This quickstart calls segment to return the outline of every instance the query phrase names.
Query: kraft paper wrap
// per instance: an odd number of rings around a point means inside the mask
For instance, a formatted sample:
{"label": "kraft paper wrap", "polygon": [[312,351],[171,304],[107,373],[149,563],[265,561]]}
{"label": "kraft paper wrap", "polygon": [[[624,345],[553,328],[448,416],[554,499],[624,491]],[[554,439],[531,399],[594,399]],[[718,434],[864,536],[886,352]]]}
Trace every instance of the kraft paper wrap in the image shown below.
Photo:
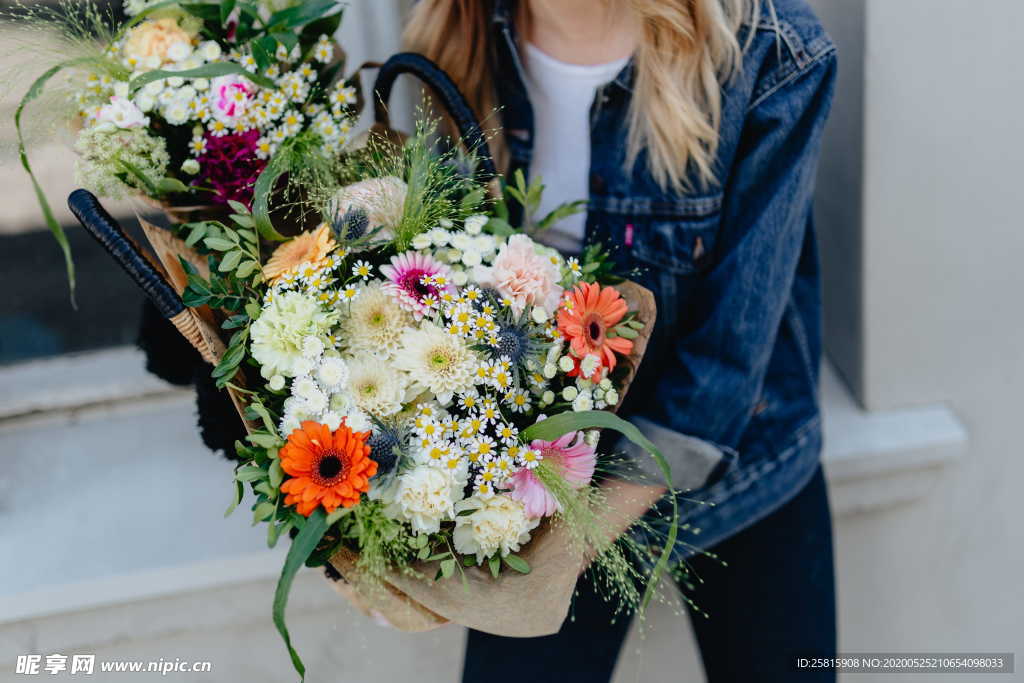
{"label": "kraft paper wrap", "polygon": [[[451,622],[492,634],[513,637],[536,637],[557,633],[568,613],[577,578],[584,567],[582,552],[569,538],[563,526],[547,517],[531,534],[531,539],[518,554],[530,564],[530,574],[521,574],[506,567],[495,580],[487,568],[465,568],[466,584],[460,579],[458,567],[451,578],[434,581],[439,563],[419,563],[414,566],[420,577],[392,573],[383,578],[383,585],[368,583],[356,566],[358,554],[344,547],[329,559],[331,564],[343,578],[339,580],[328,579],[336,590],[366,615],[406,632],[426,631]],[[656,308],[652,292],[635,283],[625,282],[615,286],[646,326],[634,342],[634,348],[627,360],[629,370],[619,394],[624,397],[645,352],[655,322]]]}

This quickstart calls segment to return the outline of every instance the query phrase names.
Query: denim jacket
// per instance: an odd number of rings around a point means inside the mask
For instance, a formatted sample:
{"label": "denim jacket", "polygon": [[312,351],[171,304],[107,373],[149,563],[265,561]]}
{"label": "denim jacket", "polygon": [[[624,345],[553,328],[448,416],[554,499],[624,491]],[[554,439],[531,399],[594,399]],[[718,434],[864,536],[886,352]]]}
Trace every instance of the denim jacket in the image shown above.
{"label": "denim jacket", "polygon": [[[620,413],[633,421],[663,452],[673,468],[673,485],[686,490],[682,516],[689,529],[701,528],[700,537],[687,536],[686,543],[707,547],[761,518],[795,495],[817,469],[822,442],[817,390],[821,350],[819,269],[811,203],[822,133],[830,108],[836,72],[834,45],[804,0],[774,0],[774,13],[766,6],[758,25],[741,28],[741,45],[755,30],[739,74],[724,86],[715,187],[686,194],[662,190],[649,174],[643,154],[632,171],[623,167],[634,64],[628,63],[612,82],[600,87],[591,108],[591,150],[586,240],[612,247],[620,267],[640,273],[634,278],[654,292],[658,307],[657,321],[645,359]],[[496,0],[493,16],[494,72],[512,170],[530,168],[533,121],[517,45],[512,0]],[[639,453],[637,463],[650,461]]]}

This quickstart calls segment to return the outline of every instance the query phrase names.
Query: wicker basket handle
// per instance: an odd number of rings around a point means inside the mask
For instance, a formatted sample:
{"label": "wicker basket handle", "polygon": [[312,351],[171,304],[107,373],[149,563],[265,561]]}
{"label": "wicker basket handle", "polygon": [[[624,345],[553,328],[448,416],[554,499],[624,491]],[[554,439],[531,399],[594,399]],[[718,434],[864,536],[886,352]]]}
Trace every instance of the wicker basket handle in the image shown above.
{"label": "wicker basket handle", "polygon": [[178,294],[169,284],[162,275],[136,247],[120,226],[104,208],[92,193],[83,189],[77,189],[68,196],[68,207],[85,229],[94,237],[150,299],[164,318],[170,319],[184,311],[185,306]]}
{"label": "wicker basket handle", "polygon": [[402,74],[414,75],[429,86],[453,121],[466,147],[475,153],[480,163],[478,172],[482,182],[488,182],[498,175],[483,131],[467,100],[446,72],[430,59],[418,53],[404,52],[393,55],[380,67],[374,86],[374,110],[376,123],[390,129],[390,124],[387,106],[396,78]]}

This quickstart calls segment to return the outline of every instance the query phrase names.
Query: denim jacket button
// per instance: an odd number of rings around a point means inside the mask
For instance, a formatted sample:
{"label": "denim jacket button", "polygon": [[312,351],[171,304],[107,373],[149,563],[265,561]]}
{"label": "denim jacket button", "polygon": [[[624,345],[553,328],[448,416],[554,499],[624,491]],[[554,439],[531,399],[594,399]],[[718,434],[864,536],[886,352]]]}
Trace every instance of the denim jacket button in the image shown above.
{"label": "denim jacket button", "polygon": [[599,174],[595,173],[591,173],[589,179],[590,191],[596,193],[602,193],[605,191],[606,185],[605,179]]}

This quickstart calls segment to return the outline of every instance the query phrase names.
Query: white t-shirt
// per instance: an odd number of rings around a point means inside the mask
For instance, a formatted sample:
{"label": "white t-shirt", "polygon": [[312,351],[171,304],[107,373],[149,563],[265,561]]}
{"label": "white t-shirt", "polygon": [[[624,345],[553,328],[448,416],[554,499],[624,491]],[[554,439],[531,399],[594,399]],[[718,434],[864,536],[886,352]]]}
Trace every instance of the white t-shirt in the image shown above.
{"label": "white t-shirt", "polygon": [[[628,57],[609,63],[596,65],[573,65],[554,59],[531,44],[526,43],[524,57],[527,89],[534,116],[534,136],[530,179],[541,178],[546,188],[536,218],[541,218],[561,203],[587,199],[589,195],[590,139],[590,111],[597,89],[615,78],[628,61]],[[581,212],[561,221],[539,235],[540,241],[565,253],[577,253],[581,251],[584,237],[586,213]]]}

